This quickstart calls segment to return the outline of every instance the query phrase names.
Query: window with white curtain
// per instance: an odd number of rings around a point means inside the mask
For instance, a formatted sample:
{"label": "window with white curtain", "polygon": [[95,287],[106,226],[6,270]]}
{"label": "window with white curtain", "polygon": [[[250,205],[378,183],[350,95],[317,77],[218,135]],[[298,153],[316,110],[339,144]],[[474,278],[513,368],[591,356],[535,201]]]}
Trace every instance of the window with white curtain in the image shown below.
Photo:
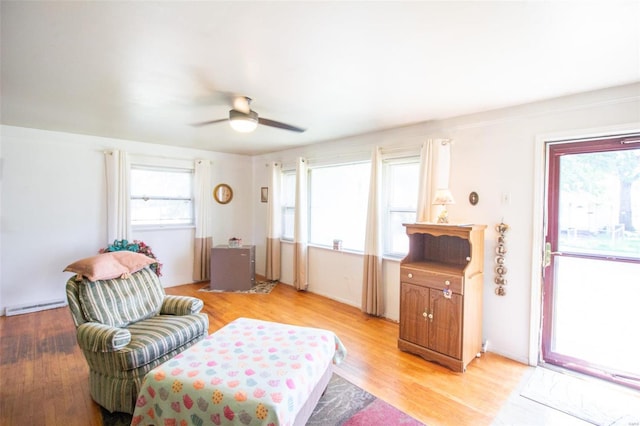
{"label": "window with white curtain", "polygon": [[342,248],[347,250],[364,251],[365,232],[370,174],[370,162],[360,162],[311,168],[309,176],[309,243],[324,246],[332,247],[334,239],[342,240]]}
{"label": "window with white curtain", "polygon": [[295,170],[282,171],[281,191],[282,223],[282,240],[293,241],[294,237],[295,202],[296,186],[296,177]]}
{"label": "window with white curtain", "polygon": [[416,218],[420,157],[418,156],[383,160],[383,204],[382,208],[383,244],[384,256],[400,258],[408,254],[409,242],[403,223],[414,223]]}
{"label": "window with white curtain", "polygon": [[130,179],[131,222],[133,226],[161,226],[194,225],[193,174],[193,170],[189,169],[132,165]]}

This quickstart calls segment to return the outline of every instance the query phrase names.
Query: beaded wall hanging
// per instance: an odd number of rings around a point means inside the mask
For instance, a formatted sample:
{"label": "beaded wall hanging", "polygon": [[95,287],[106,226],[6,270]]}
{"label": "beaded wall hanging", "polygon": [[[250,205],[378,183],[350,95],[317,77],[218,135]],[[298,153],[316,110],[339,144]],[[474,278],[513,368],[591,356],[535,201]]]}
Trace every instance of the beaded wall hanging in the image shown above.
{"label": "beaded wall hanging", "polygon": [[507,283],[505,276],[507,273],[507,269],[505,265],[505,256],[507,252],[505,235],[510,226],[502,222],[495,227],[498,234],[495,261],[496,264],[495,269],[496,276],[494,281],[497,286],[495,292],[497,295],[502,296],[506,295],[505,287]]}

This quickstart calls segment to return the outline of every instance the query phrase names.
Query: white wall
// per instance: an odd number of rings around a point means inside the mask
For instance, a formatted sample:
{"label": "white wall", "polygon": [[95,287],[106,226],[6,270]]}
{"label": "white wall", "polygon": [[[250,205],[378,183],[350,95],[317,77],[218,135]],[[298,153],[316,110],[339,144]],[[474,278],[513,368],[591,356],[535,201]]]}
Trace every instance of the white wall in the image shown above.
{"label": "white wall", "polygon": [[[560,133],[579,136],[589,134],[594,129],[626,124],[640,130],[640,83],[479,114],[429,122],[367,135],[269,154],[255,158],[254,168],[256,177],[265,175],[264,164],[270,161],[290,163],[298,156],[313,157],[347,157],[361,151],[370,152],[373,146],[391,147],[419,144],[428,138],[448,138],[452,140],[450,185],[457,202],[448,208],[451,222],[486,224],[483,335],[489,342],[489,350],[522,362],[528,363],[532,291],[541,284],[531,276],[539,277],[539,266],[533,262],[539,254],[532,249],[533,232],[540,233],[533,225],[534,212],[542,210],[542,205],[534,205],[535,179],[543,179],[542,170],[536,170],[536,138],[543,134]],[[336,253],[329,250],[311,248],[309,256],[309,290],[359,307],[361,300],[362,259],[359,255]],[[496,234],[494,227],[503,220],[512,227],[507,236],[508,295],[501,297],[494,294],[493,272]],[[399,266],[397,261],[385,260],[384,265],[384,281],[386,300],[386,317],[396,321],[399,317]],[[292,279],[292,252],[286,244],[283,250],[283,281],[288,282]],[[264,239],[266,215],[260,211],[255,229],[257,240]],[[472,190],[479,194],[479,203],[474,207],[466,200]],[[509,202],[502,202],[503,195],[508,195]]]}
{"label": "white wall", "polygon": [[[144,143],[6,126],[1,126],[3,168],[1,202],[2,208],[1,239],[3,249],[0,255],[0,309],[3,313],[5,307],[28,305],[65,298],[64,285],[71,274],[62,271],[66,265],[78,259],[96,254],[99,249],[106,246],[106,189],[103,150],[117,148],[135,155],[190,160],[199,158],[212,160],[212,174],[211,191],[217,183],[226,182],[234,188],[234,197],[231,203],[223,206],[213,202],[213,232],[214,244],[224,244],[232,236],[242,237],[247,243],[253,242],[251,202],[252,162],[250,157],[224,154]],[[193,248],[193,228],[133,232],[134,238],[142,240],[150,245],[163,266],[162,285],[171,286],[192,282]]]}

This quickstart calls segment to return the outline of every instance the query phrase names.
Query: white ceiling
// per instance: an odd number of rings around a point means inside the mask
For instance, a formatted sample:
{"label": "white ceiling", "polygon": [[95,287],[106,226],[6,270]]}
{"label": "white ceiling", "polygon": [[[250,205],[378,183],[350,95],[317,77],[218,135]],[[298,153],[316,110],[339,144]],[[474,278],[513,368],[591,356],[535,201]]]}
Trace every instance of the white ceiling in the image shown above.
{"label": "white ceiling", "polygon": [[[1,121],[5,124],[244,154],[269,152],[352,135],[640,81],[640,1],[561,2],[451,1],[330,2],[114,1],[1,1]],[[235,134],[225,122],[196,128],[191,123],[227,117],[230,107],[216,91],[232,92],[253,98],[252,106],[261,116],[308,129],[304,134],[261,126],[252,134]]]}

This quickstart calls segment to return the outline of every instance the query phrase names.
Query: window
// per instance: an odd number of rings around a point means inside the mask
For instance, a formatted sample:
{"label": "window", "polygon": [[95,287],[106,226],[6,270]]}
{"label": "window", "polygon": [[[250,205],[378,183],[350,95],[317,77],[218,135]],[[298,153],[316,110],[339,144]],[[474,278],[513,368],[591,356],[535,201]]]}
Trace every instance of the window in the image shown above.
{"label": "window", "polygon": [[332,247],[334,239],[342,240],[342,247],[347,250],[364,251],[364,245],[370,174],[370,162],[334,166],[318,167],[310,170],[309,183],[309,243]]}
{"label": "window", "polygon": [[193,171],[188,169],[163,168],[132,165],[130,178],[131,182],[130,198],[131,202],[131,221],[134,226],[194,225],[193,178]]}
{"label": "window", "polygon": [[294,170],[289,171],[284,171],[282,175],[281,193],[282,193],[281,203],[282,207],[282,239],[292,241],[294,237],[295,203],[296,183],[296,175]]}
{"label": "window", "polygon": [[402,257],[408,253],[409,241],[403,223],[414,223],[416,219],[417,201],[419,177],[419,156],[399,159],[392,159],[383,161],[383,188],[384,194],[383,215],[383,249],[384,255],[392,257]]}

